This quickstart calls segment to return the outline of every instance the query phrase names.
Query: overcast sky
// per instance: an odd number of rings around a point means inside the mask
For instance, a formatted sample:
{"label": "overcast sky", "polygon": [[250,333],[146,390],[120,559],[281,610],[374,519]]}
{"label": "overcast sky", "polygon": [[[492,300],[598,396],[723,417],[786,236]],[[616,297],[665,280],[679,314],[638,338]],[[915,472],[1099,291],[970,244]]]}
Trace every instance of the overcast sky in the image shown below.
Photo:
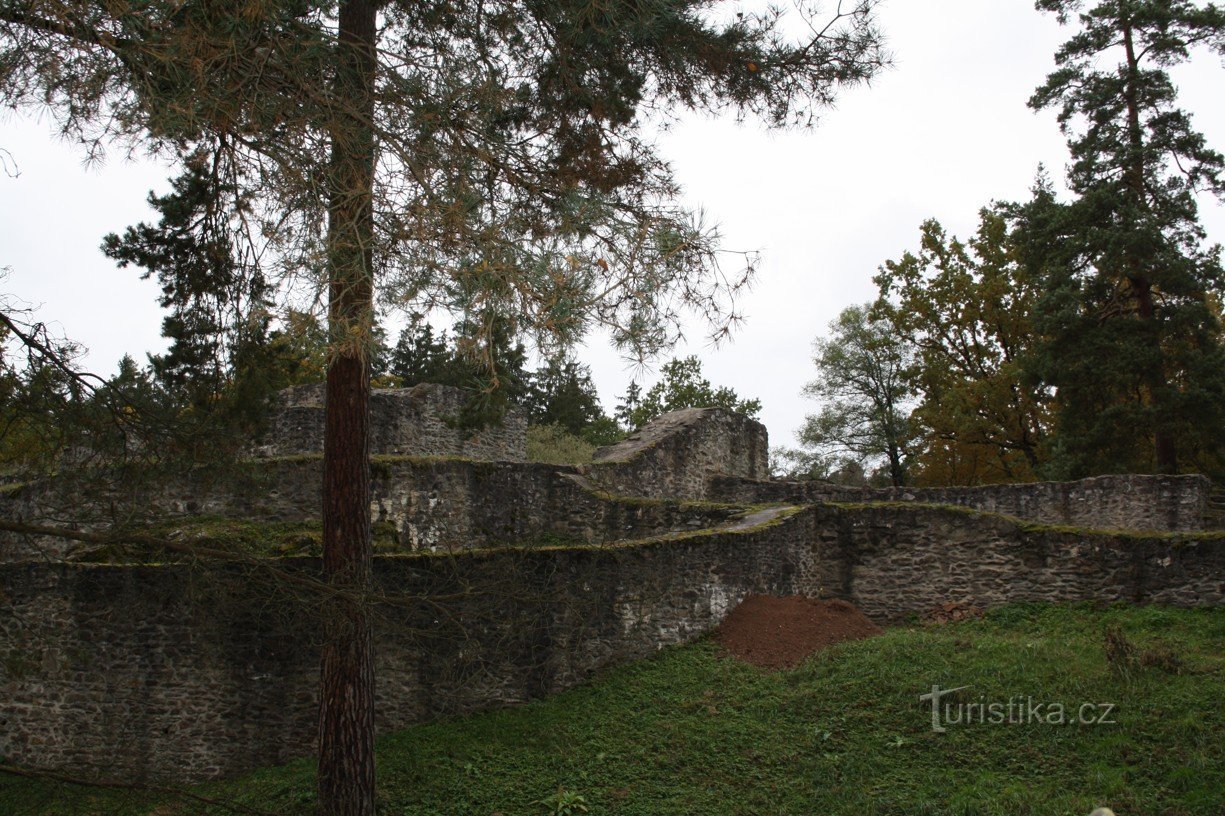
{"label": "overcast sky", "polygon": [[[1026,0],[890,0],[879,13],[896,65],[867,87],[846,93],[812,130],[768,132],[758,125],[697,117],[683,122],[659,140],[685,189],[685,203],[703,208],[720,226],[726,248],[763,253],[756,287],[741,303],[748,319],[731,344],[712,350],[696,326],[678,355],[698,353],[710,380],[762,401],[772,444],[791,445],[804,415],[815,408],[799,394],[812,375],[811,344],[842,308],[873,298],[872,276],[879,265],[916,246],[920,221],[933,216],[961,237],[975,229],[978,209],[993,200],[1025,199],[1041,162],[1060,183],[1068,153],[1052,112],[1034,114],[1025,102],[1053,67],[1053,52],[1068,33]],[[7,115],[0,128],[0,216],[0,266],[12,268],[0,291],[42,307],[39,315],[91,349],[90,366],[109,373],[124,352],[138,356],[162,348],[156,286],[131,270],[119,270],[98,251],[102,236],[149,217],[145,193],[166,188],[167,168],[113,156],[104,165],[85,168],[78,147],[55,140],[50,121]],[[1218,150],[1225,149],[1225,109],[1218,103],[1225,72],[1219,58],[1199,54],[1194,63],[1175,72],[1183,106],[1194,114],[1194,124]],[[634,372],[596,339],[580,355],[592,368],[606,408],[610,411]],[[1202,215],[1212,241],[1225,241],[1225,207],[1206,201]]]}

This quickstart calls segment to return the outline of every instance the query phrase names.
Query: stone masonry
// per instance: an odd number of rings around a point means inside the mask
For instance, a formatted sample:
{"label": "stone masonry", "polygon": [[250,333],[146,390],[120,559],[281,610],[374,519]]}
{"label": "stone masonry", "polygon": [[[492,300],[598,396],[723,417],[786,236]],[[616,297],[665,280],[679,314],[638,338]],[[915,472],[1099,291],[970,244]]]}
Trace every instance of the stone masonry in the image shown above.
{"label": "stone masonry", "polygon": [[691,408],[670,413],[658,418],[622,442],[597,451],[594,462],[583,470],[591,480],[612,492],[631,496],[666,497],[701,500],[709,497],[709,482],[716,476],[753,480],[769,479],[768,438],[764,425],[735,412],[720,408]]}
{"label": "stone masonry", "polygon": [[[524,463],[521,418],[474,440],[456,430],[459,391],[421,388],[376,393],[372,518],[395,531],[398,554],[375,558],[378,727],[387,731],[438,716],[530,700],[580,683],[599,670],[705,634],[749,593],[800,594],[849,600],[882,622],[955,600],[985,606],[1018,601],[1099,601],[1207,605],[1225,603],[1225,532],[1203,531],[1212,485],[1200,477],[1102,477],[1075,483],[881,491],[768,479],[764,426],[718,408],[668,414],[581,469]],[[311,753],[318,678],[317,559],[298,557],[246,563],[76,564],[47,539],[0,536],[0,755],[12,764],[113,781],[187,781],[228,776]],[[317,387],[284,394],[271,437],[240,476],[219,480],[199,473],[125,499],[153,518],[227,517],[269,522],[314,520],[320,503],[321,392]],[[47,481],[0,492],[0,515],[27,523],[54,523],[61,509],[83,506],[66,486]]]}
{"label": "stone masonry", "polygon": [[[526,417],[517,410],[511,410],[500,424],[472,431],[461,428],[457,422],[469,395],[459,388],[423,383],[410,388],[396,389],[374,389],[371,396],[371,454],[441,457],[451,456],[482,460],[526,461]],[[325,390],[322,383],[286,389],[280,394],[273,411],[270,430],[264,443],[255,452],[264,456],[285,456],[319,453],[323,448]]]}
{"label": "stone masonry", "polygon": [[975,487],[884,488],[850,487],[818,481],[764,481],[731,476],[714,476],[708,485],[709,499],[732,503],[782,502],[789,503],[868,503],[891,502],[955,505],[1041,523],[1110,530],[1193,531],[1212,528],[1210,509],[1211,481],[1202,475],[1161,476],[1147,475],[1110,475],[1069,482],[1047,482],[991,485]]}

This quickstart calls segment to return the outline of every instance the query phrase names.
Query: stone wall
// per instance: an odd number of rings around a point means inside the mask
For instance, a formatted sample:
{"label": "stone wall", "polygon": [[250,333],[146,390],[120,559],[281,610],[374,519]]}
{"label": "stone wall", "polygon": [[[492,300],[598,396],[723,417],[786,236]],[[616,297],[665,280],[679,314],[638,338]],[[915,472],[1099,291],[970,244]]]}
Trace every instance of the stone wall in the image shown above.
{"label": "stone wall", "polygon": [[[1154,536],[1062,532],[963,509],[915,505],[815,506],[779,511],[761,524],[605,546],[488,550],[375,559],[383,600],[377,615],[379,728],[394,729],[431,717],[527,700],[579,683],[601,667],[638,658],[705,633],[749,592],[845,597],[882,622],[952,600],[986,606],[1015,601],[1119,601],[1215,606],[1225,602],[1225,534]],[[30,563],[0,565],[0,754],[13,763],[114,779],[195,779],[232,774],[310,753],[318,650],[313,598],[290,595],[284,575],[308,578],[319,570],[314,559],[274,561],[281,577],[256,569]]]}
{"label": "stone wall", "polygon": [[[542,464],[406,457],[377,457],[372,464],[372,521],[393,526],[400,551],[457,550],[512,544],[539,544],[551,539],[603,543],[720,526],[741,510],[737,507],[662,499],[652,500],[621,498],[601,493],[573,468]],[[299,522],[319,519],[322,457],[301,456],[253,461],[239,473],[222,475],[206,472],[162,482],[157,488],[124,495],[109,494],[95,506],[85,506],[73,490],[65,493],[56,482],[29,486],[0,495],[0,515],[25,524],[60,524],[62,518],[94,518],[97,529],[131,517],[123,508],[141,512],[146,519],[213,517],[272,522]],[[47,536],[30,536],[0,531],[0,561],[63,559],[71,549],[71,542]]]}
{"label": "stone wall", "polygon": [[[1135,536],[1081,535],[1021,526],[1004,518],[945,508],[915,506],[837,507],[809,507],[750,530],[714,532],[607,547],[485,551],[452,557],[424,556],[378,559],[376,573],[389,600],[379,614],[379,727],[397,728],[428,717],[526,700],[573,685],[603,666],[641,657],[665,645],[686,641],[708,630],[748,592],[801,593],[847,598],[876,619],[889,619],[953,599],[983,605],[1015,601],[1119,600],[1193,605],[1225,602],[1225,536],[1192,536],[1179,540]],[[32,563],[0,567],[0,754],[19,764],[122,779],[202,778],[228,774],[310,753],[317,671],[317,627],[309,604],[284,594],[285,583],[226,568],[124,567]],[[318,568],[311,559],[293,559],[280,568],[308,577]]]}
{"label": "stone wall", "polygon": [[1015,522],[1009,518],[948,507],[913,505],[824,506],[812,507],[811,537],[818,574],[815,579],[823,595],[844,598],[878,621],[928,610],[945,601],[964,601],[984,608],[1012,602],[1120,601],[1206,607],[1225,603],[1225,533],[1189,534],[1180,537],[1119,533],[1090,534]]}
{"label": "stone wall", "polygon": [[[256,572],[217,567],[195,571],[185,566],[100,566],[28,563],[0,566],[0,756],[20,766],[70,769],[75,776],[130,780],[208,778],[229,775],[311,753],[318,674],[318,625],[309,599],[285,595],[286,583]],[[666,645],[687,641],[709,630],[749,592],[812,593],[804,577],[814,573],[786,524],[751,533],[730,532],[599,548],[487,551],[460,555],[376,558],[376,579],[387,599],[376,611],[378,728],[391,730],[434,716],[529,700],[576,684],[601,667],[643,657]],[[313,559],[285,559],[277,568],[304,577],[318,573]]]}
{"label": "stone wall", "polygon": [[[477,443],[459,438],[437,408],[440,392],[412,389],[380,396],[377,442],[384,449],[462,452],[471,459],[380,456],[373,461],[372,518],[395,529],[404,555],[377,558],[378,726],[390,730],[436,716],[532,699],[576,684],[600,669],[704,634],[749,592],[840,596],[882,622],[955,600],[985,606],[1017,601],[1119,601],[1215,606],[1225,602],[1225,535],[1065,531],[1050,524],[1121,530],[1189,530],[1201,525],[1211,485],[1200,477],[1102,477],[1075,483],[937,489],[859,490],[815,482],[767,482],[767,438],[762,425],[721,409],[693,409],[664,416],[583,468],[472,459],[520,449],[513,426]],[[318,594],[305,588],[320,571],[314,559],[292,558],[252,566],[92,565],[55,562],[57,540],[0,535],[0,597],[0,756],[16,764],[126,781],[202,779],[228,775],[310,753],[318,672]],[[6,487],[0,494],[0,519],[55,525],[86,517],[91,525],[169,517],[218,516],[271,522],[318,518],[321,458],[313,454],[256,460],[238,474],[199,473],[113,493],[87,506],[66,482]],[[282,450],[316,450],[322,415],[317,389],[286,393],[279,418]],[[423,393],[434,402],[423,432],[399,423]],[[792,503],[744,517],[744,504]],[[727,504],[679,501],[715,496]]]}
{"label": "stone wall", "polygon": [[708,482],[717,475],[753,480],[769,478],[768,438],[765,426],[741,414],[719,408],[691,408],[662,415],[622,442],[597,451],[594,462],[582,470],[592,481],[614,493],[636,496],[707,499]]}
{"label": "stone wall", "polygon": [[[510,410],[499,424],[472,431],[459,428],[456,422],[471,395],[459,388],[425,383],[406,389],[374,389],[371,396],[371,450],[373,454],[424,456],[453,456],[482,460],[526,461],[526,417],[518,410]],[[284,456],[322,453],[323,446],[325,389],[323,383],[288,388],[279,395],[264,442],[256,450],[257,455]]]}
{"label": "stone wall", "polygon": [[977,487],[911,488],[855,488],[817,481],[763,481],[732,477],[715,477],[710,484],[711,500],[751,504],[761,502],[811,503],[826,502],[908,502],[964,506],[1036,522],[1107,530],[1190,531],[1205,529],[1212,483],[1204,476],[1109,475],[1069,482],[1047,482],[993,485]]}

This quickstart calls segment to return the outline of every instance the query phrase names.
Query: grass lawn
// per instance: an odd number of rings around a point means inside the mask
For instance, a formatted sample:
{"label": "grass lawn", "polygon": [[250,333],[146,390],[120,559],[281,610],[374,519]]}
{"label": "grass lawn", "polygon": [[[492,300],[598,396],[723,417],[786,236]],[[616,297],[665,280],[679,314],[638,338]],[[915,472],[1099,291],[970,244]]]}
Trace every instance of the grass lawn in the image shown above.
{"label": "grass lawn", "polygon": [[[934,627],[902,626],[876,638],[829,649],[792,671],[766,672],[721,657],[710,641],[664,651],[652,659],[605,673],[588,685],[533,705],[422,725],[379,740],[380,812],[397,816],[581,813],[653,816],[937,814],[1086,815],[1096,806],[1109,805],[1121,816],[1221,816],[1225,809],[1225,610],[1180,610],[1156,607],[1018,606],[996,609],[984,619]],[[226,814],[225,809],[143,793],[102,791],[0,776],[0,814]],[[1032,697],[1050,717],[1060,702],[1074,721],[1081,703],[1111,703],[1110,724],[949,724],[944,734],[932,731],[930,704],[917,699],[933,685],[970,687],[946,701],[1000,703]],[[260,770],[241,780],[192,788],[192,793],[279,814],[313,814],[311,762]],[[1164,654],[1163,665],[1113,664],[1106,657],[1104,631],[1115,626],[1139,649]]]}

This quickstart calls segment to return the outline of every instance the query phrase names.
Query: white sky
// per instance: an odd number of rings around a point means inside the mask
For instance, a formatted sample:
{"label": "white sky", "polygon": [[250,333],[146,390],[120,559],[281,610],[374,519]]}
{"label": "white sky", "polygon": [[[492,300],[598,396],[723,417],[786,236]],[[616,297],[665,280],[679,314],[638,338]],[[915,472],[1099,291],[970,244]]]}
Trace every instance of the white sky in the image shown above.
{"label": "white sky", "polygon": [[[1054,50],[1069,34],[1027,0],[891,0],[879,12],[896,65],[868,87],[843,94],[836,109],[825,112],[816,129],[769,133],[758,125],[694,117],[663,136],[660,143],[686,191],[685,203],[701,207],[721,226],[726,248],[763,253],[756,287],[741,303],[748,320],[729,346],[709,348],[698,326],[676,354],[698,354],[711,381],[763,401],[772,444],[794,445],[793,434],[814,406],[799,395],[812,375],[811,343],[844,306],[873,298],[872,275],[881,263],[917,246],[919,222],[933,216],[961,237],[975,229],[978,209],[993,200],[1023,200],[1042,162],[1058,183],[1068,156],[1053,113],[1034,114],[1025,103],[1052,68]],[[0,290],[42,308],[39,316],[90,348],[89,365],[108,374],[124,352],[137,356],[163,348],[156,285],[131,270],[118,270],[98,250],[102,237],[149,217],[146,191],[167,189],[165,167],[117,159],[85,169],[80,148],[55,140],[50,122],[9,116],[0,125],[0,170],[18,168],[19,176],[0,174],[0,266],[12,268]],[[1211,55],[1201,55],[1175,73],[1183,107],[1193,112],[1195,125],[1218,150],[1225,149],[1225,113],[1218,101],[1225,66]],[[595,339],[579,356],[591,366],[606,409],[610,411],[634,372]],[[1225,206],[1205,201],[1202,215],[1212,240],[1225,242]]]}

